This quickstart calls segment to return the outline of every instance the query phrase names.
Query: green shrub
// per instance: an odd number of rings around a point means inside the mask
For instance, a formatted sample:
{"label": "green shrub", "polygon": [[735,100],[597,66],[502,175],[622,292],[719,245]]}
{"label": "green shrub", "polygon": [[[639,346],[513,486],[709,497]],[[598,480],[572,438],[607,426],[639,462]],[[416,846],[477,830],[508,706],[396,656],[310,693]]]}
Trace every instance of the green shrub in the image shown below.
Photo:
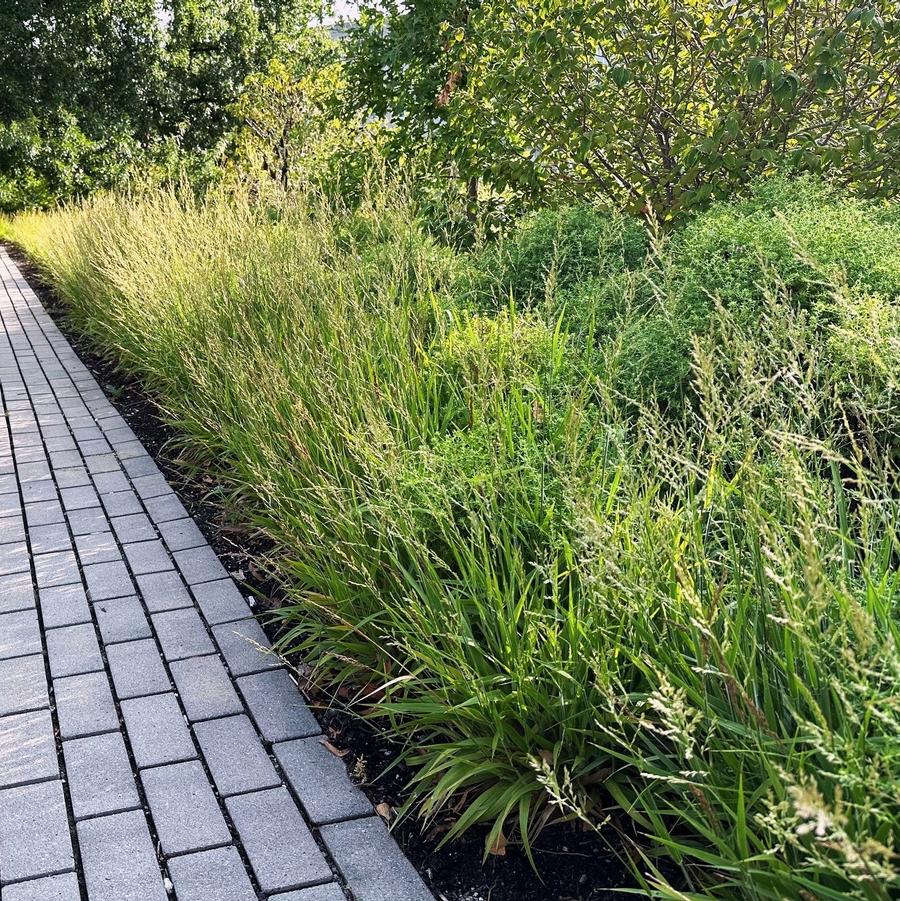
{"label": "green shrub", "polygon": [[802,306],[812,307],[829,295],[830,285],[836,278],[893,297],[900,296],[900,229],[883,204],[850,198],[808,178],[799,180],[762,182],[749,200],[716,205],[698,215],[672,238],[672,255],[683,282],[681,290],[687,304],[701,306],[713,296],[730,308],[758,305],[762,287],[776,279],[784,285]]}
{"label": "green shrub", "polygon": [[[637,316],[624,324],[618,345],[621,349],[612,374],[614,384],[627,400],[637,402],[652,400],[664,407],[678,407],[690,389],[692,346],[691,324],[676,320],[662,312],[652,312],[642,316]],[[709,329],[709,320],[702,323],[703,330]]]}
{"label": "green shrub", "polygon": [[488,503],[504,521],[518,522],[520,540],[527,541],[535,556],[546,553],[548,539],[553,546],[559,538],[571,538],[574,523],[568,486],[575,474],[566,470],[567,427],[564,411],[572,407],[573,397],[584,385],[577,358],[565,335],[533,314],[518,314],[508,310],[493,314],[458,313],[428,350],[426,376],[430,380],[441,419],[424,455],[412,459],[415,468],[432,474],[421,501],[423,508],[432,508],[426,496],[441,498],[440,511],[455,518],[462,529],[471,510]]}
{"label": "green shrub", "polygon": [[[538,396],[550,386],[570,377],[570,363],[566,358],[565,338],[544,321],[532,314],[518,314],[507,310],[494,314],[473,314],[463,311],[456,315],[448,328],[443,331],[428,353],[429,365],[442,387],[442,404],[448,408],[457,407],[468,421],[482,418],[486,411],[474,409],[471,402],[508,396],[510,390],[515,389]],[[459,422],[459,417],[450,416],[447,420]]]}
{"label": "green shrub", "polygon": [[563,318],[566,330],[593,345],[601,344],[621,332],[634,317],[652,307],[654,294],[652,285],[645,270],[635,269],[588,277],[580,281],[569,290],[559,293],[556,306],[557,314]]}
{"label": "green shrub", "polygon": [[[840,396],[845,398],[851,415],[859,421],[860,438],[866,441],[869,451],[874,447],[885,447],[893,453],[895,436],[900,432],[900,332],[900,301],[858,290],[835,294],[830,311],[834,320],[827,337],[826,366]],[[874,413],[875,423],[868,422]]]}
{"label": "green shrub", "polygon": [[522,303],[539,304],[544,300],[551,280],[550,290],[568,290],[586,278],[615,275],[626,269],[633,269],[641,266],[646,250],[646,233],[639,223],[612,212],[588,205],[578,205],[529,213],[519,221],[506,240],[484,252],[480,267],[483,280],[482,290],[493,289],[501,304],[510,296]]}
{"label": "green shrub", "polygon": [[748,199],[718,204],[699,214],[673,234],[657,260],[657,271],[650,274],[658,296],[655,304],[640,306],[624,325],[619,368],[622,392],[637,398],[659,395],[670,401],[686,394],[690,377],[691,335],[705,334],[717,303],[750,327],[774,290],[783,292],[796,306],[810,313],[810,328],[822,329],[834,319],[833,298],[846,282],[853,291],[877,293],[889,304],[900,304],[900,224],[892,207],[877,202],[854,199],[812,179],[760,181]]}

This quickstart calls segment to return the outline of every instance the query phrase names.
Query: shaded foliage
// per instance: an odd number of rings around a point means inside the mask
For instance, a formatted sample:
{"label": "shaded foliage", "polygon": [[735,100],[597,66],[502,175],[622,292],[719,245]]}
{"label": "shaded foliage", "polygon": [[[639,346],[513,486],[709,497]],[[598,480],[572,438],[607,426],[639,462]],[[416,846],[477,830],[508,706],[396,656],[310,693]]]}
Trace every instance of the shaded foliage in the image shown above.
{"label": "shaded foliage", "polygon": [[0,9],[0,209],[45,202],[114,183],[155,128],[155,101],[162,77],[160,66],[161,38],[153,0],[127,0],[114,4],[93,0],[11,0]]}

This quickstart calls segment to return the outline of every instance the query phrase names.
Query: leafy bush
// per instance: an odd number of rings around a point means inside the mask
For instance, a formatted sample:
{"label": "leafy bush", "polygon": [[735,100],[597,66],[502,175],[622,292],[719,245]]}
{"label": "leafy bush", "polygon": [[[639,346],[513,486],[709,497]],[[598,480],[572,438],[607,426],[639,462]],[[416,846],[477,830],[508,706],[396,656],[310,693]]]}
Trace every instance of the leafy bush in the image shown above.
{"label": "leafy bush", "polygon": [[[558,376],[566,364],[564,341],[538,317],[505,312],[495,315],[485,315],[460,313],[435,344],[429,357],[429,363],[437,369],[440,381],[446,386],[445,406],[456,405],[470,397],[487,397],[507,394],[511,388],[538,393]],[[466,410],[466,419],[483,418],[471,410]]]}
{"label": "leafy bush", "polygon": [[772,290],[784,292],[793,303],[810,314],[813,327],[834,322],[834,297],[847,283],[854,292],[878,294],[889,304],[900,303],[900,230],[894,209],[879,203],[855,199],[813,179],[774,179],[758,183],[748,199],[718,204],[698,214],[670,237],[668,247],[657,257],[658,269],[647,276],[655,285],[656,303],[642,305],[623,327],[619,367],[622,391],[638,399],[652,393],[673,402],[685,394],[690,377],[692,335],[706,333],[717,303],[749,326],[755,321]]}
{"label": "leafy bush", "polygon": [[[627,815],[644,837],[633,848],[635,874],[655,898],[888,898],[899,892],[898,481],[891,455],[872,453],[858,439],[864,431],[893,452],[898,434],[894,407],[898,327],[890,261],[865,262],[891,250],[893,216],[868,205],[810,196],[778,217],[758,205],[716,208],[682,234],[656,246],[643,271],[657,307],[623,310],[621,325],[584,354],[583,334],[539,310],[476,313],[457,307],[455,271],[464,265],[416,227],[402,196],[370,198],[356,217],[314,198],[289,200],[275,214],[237,198],[210,197],[203,204],[169,195],[97,199],[43,217],[18,217],[10,227],[70,303],[73,320],[105,352],[150,387],[181,435],[185,463],[211,473],[229,489],[231,509],[247,525],[264,530],[276,543],[271,563],[292,600],[278,613],[288,629],[283,646],[302,650],[322,682],[359,686],[361,708],[387,721],[415,769],[407,813],[452,817],[448,838],[477,823],[489,824],[488,848],[505,836],[528,843],[550,821],[581,819],[588,828]],[[693,404],[663,411],[650,402],[670,367]],[[773,234],[772,264],[754,268],[740,254],[727,274],[735,240],[766,248]],[[714,276],[736,288],[717,308],[696,287]],[[570,257],[579,275],[603,276],[587,244]],[[626,371],[646,403],[627,408],[617,395]],[[536,250],[522,289],[530,296],[542,277]],[[699,309],[699,324],[674,318],[679,311]]]}
{"label": "leafy bush", "polygon": [[[459,313],[434,342],[427,357],[427,373],[433,381],[436,407],[442,417],[427,450],[414,464],[424,478],[428,496],[437,496],[463,519],[483,502],[493,504],[504,521],[519,522],[519,541],[526,542],[535,557],[547,553],[547,543],[572,538],[573,522],[567,475],[553,464],[565,447],[565,422],[560,418],[559,407],[566,407],[572,387],[580,378],[575,357],[564,336],[535,316],[503,311],[495,315]],[[433,506],[422,496],[423,508]]]}
{"label": "leafy bush", "polygon": [[272,57],[263,71],[251,71],[243,81],[238,99],[226,108],[236,123],[230,135],[227,168],[232,177],[255,182],[261,169],[272,184],[286,190],[293,187],[319,190],[346,201],[360,196],[366,179],[381,159],[383,139],[381,124],[344,116],[348,90],[340,57],[340,44],[324,29],[306,26],[277,37]]}
{"label": "leafy bush", "polygon": [[107,125],[100,136],[93,137],[86,134],[76,116],[65,110],[56,110],[40,119],[31,116],[8,123],[0,121],[0,210],[11,211],[28,207],[48,206],[59,199],[68,199],[121,182],[139,161],[144,161],[145,155],[126,127],[115,128]]}
{"label": "leafy bush", "polygon": [[538,211],[525,216],[519,221],[505,241],[485,251],[480,267],[484,278],[501,295],[511,296],[522,303],[540,303],[549,290],[571,288],[589,277],[608,277],[640,266],[646,251],[646,233],[639,223],[612,212],[588,205],[578,205]]}
{"label": "leafy bush", "polygon": [[673,256],[684,286],[681,290],[689,304],[702,305],[714,296],[731,309],[759,302],[761,286],[776,278],[804,307],[813,307],[829,295],[829,280],[845,277],[849,283],[890,296],[900,296],[900,229],[884,205],[850,198],[810,179],[762,181],[748,201],[719,204],[698,215],[673,237]]}

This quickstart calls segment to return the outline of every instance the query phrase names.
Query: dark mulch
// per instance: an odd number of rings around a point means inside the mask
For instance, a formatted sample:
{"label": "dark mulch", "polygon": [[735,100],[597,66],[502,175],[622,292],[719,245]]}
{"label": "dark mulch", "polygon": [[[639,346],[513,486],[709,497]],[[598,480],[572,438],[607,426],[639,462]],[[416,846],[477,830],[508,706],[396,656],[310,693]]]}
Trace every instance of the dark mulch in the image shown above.
{"label": "dark mulch", "polygon": [[[412,819],[398,825],[393,834],[441,901],[615,901],[638,897],[613,890],[635,885],[620,855],[625,851],[612,828],[602,839],[574,824],[544,829],[533,850],[539,877],[520,848],[509,845],[505,856],[492,856],[482,862],[485,831],[476,829],[444,847],[437,848],[445,824],[438,823],[425,832]],[[234,528],[218,499],[214,481],[188,477],[170,453],[177,434],[159,416],[156,407],[139,383],[123,375],[110,361],[98,355],[68,321],[64,304],[40,277],[35,268],[15,247],[7,246],[29,283],[113,403],[154,458],[229,571],[258,598],[262,608],[277,606],[281,598],[279,587],[253,564],[268,548],[265,542]],[[409,772],[397,763],[398,749],[370,724],[350,715],[321,696],[312,698],[318,717],[333,746],[343,752],[350,772],[375,804],[387,803],[393,807],[401,805]],[[271,623],[264,624],[271,637],[275,637]]]}

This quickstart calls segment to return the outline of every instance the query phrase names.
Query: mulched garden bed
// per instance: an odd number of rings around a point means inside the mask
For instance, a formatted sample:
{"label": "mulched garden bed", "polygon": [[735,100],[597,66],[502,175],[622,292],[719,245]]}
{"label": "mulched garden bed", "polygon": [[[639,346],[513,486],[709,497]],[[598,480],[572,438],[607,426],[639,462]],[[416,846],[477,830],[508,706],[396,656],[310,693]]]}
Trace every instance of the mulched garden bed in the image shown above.
{"label": "mulched garden bed", "polygon": [[[612,848],[622,848],[614,830],[609,829],[608,845],[595,834],[575,825],[546,828],[533,849],[539,877],[520,848],[509,845],[504,856],[491,856],[482,864],[485,830],[474,829],[463,838],[439,849],[442,823],[423,834],[419,824],[410,819],[393,831],[399,842],[441,901],[620,901],[641,896],[613,890],[635,884],[626,866]],[[14,247],[6,245],[34,291],[108,396],[153,457],[231,574],[258,598],[258,609],[272,608],[281,602],[279,587],[254,565],[254,560],[268,549],[265,543],[234,528],[216,499],[217,487],[213,481],[190,480],[166,452],[176,433],[158,417],[156,406],[138,383],[123,376],[111,362],[98,355],[69,323],[65,307],[51,287],[42,281],[34,266]],[[318,718],[332,745],[343,753],[349,771],[375,805],[399,806],[409,773],[396,763],[399,750],[370,724],[351,715],[313,692],[311,699]],[[262,623],[271,638],[276,638],[272,623]]]}

